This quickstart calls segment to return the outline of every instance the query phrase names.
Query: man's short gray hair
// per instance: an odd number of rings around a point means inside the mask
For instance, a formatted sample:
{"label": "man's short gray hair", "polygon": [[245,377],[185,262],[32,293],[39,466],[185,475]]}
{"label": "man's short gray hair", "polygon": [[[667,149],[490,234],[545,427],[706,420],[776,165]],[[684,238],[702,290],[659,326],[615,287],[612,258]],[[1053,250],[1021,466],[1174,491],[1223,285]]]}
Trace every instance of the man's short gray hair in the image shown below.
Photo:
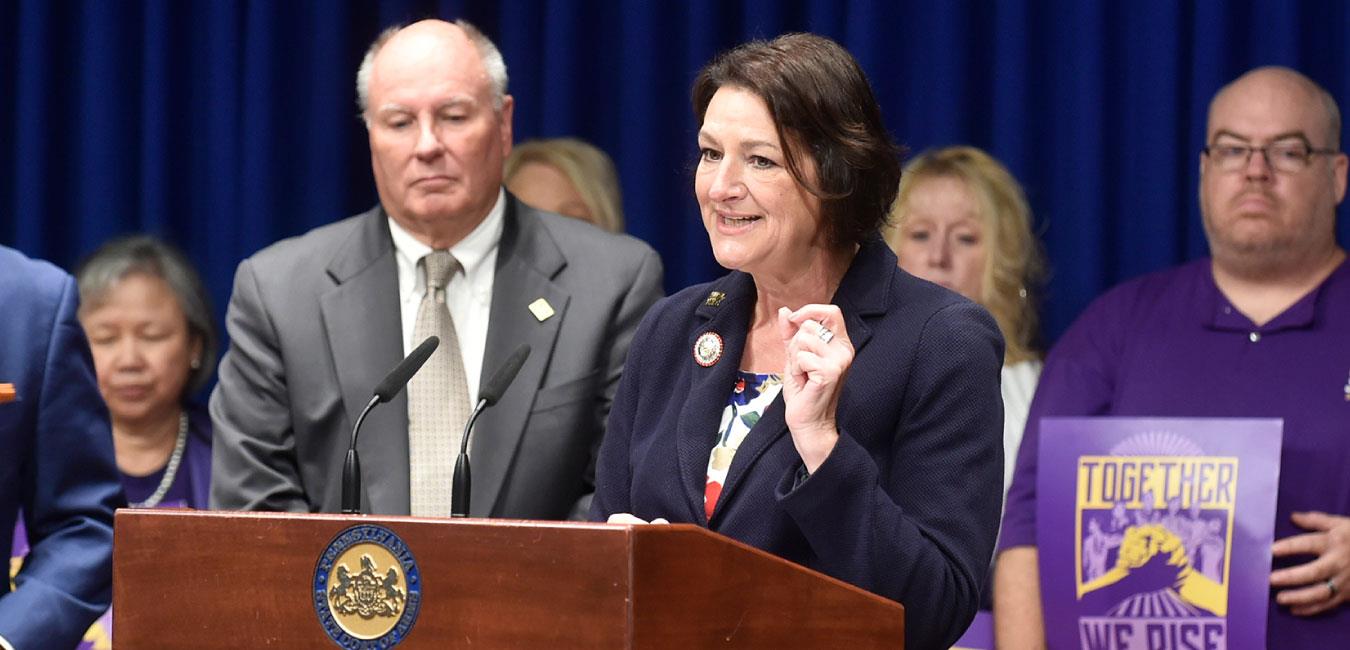
{"label": "man's short gray hair", "polygon": [[[509,80],[506,66],[499,50],[490,39],[472,24],[461,19],[453,23],[462,29],[479,54],[490,82],[494,112],[500,112],[503,106]],[[358,107],[362,118],[366,119],[369,106],[369,88],[374,59],[385,44],[406,26],[396,25],[382,31],[368,48],[358,69],[356,79],[356,86]]]}
{"label": "man's short gray hair", "polygon": [[218,336],[208,295],[198,273],[182,252],[161,240],[145,235],[136,235],[113,240],[103,245],[81,263],[75,273],[80,296],[80,313],[102,306],[114,286],[133,274],[142,274],[161,279],[168,285],[186,319],[189,338],[198,340],[202,346],[198,366],[191,369],[181,399],[187,399],[189,393],[204,388],[215,370]]}

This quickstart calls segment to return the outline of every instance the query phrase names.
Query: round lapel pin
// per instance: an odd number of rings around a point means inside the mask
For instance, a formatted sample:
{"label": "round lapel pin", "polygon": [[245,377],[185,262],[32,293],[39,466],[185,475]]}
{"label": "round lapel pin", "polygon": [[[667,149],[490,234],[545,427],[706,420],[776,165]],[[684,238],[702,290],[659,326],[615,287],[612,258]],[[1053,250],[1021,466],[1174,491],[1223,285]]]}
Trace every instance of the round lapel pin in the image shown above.
{"label": "round lapel pin", "polygon": [[723,352],[723,341],[720,335],[714,332],[706,332],[698,337],[693,348],[693,355],[696,362],[703,367],[710,367],[719,361]]}

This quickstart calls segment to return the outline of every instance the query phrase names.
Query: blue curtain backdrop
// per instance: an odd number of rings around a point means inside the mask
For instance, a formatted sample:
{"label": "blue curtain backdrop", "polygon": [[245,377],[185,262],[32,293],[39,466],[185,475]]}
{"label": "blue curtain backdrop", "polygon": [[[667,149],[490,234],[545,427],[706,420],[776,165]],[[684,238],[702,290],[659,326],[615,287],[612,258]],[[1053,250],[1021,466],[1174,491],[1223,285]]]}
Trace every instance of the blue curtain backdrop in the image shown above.
{"label": "blue curtain backdrop", "polygon": [[[179,244],[200,267],[222,317],[237,262],[273,241],[366,209],[375,203],[364,130],[357,119],[352,78],[366,45],[384,26],[431,16],[468,18],[497,41],[509,66],[518,138],[573,135],[593,141],[612,154],[621,173],[629,231],[652,244],[665,259],[669,291],[719,275],[696,214],[690,172],[696,149],[687,89],[698,69],[716,53],[744,40],[807,30],[836,38],[858,57],[879,94],[890,129],[912,151],[962,142],[982,146],[1007,163],[1025,186],[1053,268],[1044,310],[1046,339],[1052,341],[1096,294],[1124,279],[1206,254],[1195,194],[1207,101],[1220,85],[1257,64],[1283,64],[1303,70],[1350,107],[1350,10],[1345,2],[1095,1],[861,1],[690,0],[686,2],[446,1],[365,1],[0,0],[0,241],[69,268],[100,243],[118,234],[147,230]],[[1350,224],[1341,216],[1340,241],[1350,241]]]}

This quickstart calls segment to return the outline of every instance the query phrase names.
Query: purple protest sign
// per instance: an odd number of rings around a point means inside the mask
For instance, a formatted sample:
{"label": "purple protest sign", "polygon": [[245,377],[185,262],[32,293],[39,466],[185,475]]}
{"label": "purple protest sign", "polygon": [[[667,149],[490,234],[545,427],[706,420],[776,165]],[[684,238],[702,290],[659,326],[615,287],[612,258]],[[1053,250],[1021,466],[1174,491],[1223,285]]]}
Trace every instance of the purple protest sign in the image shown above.
{"label": "purple protest sign", "polygon": [[1111,417],[1107,418],[1046,418],[1041,422],[1037,477],[1037,544],[1048,647],[1102,650],[1159,650],[1264,648],[1271,559],[1283,424],[1279,419],[1168,419]]}

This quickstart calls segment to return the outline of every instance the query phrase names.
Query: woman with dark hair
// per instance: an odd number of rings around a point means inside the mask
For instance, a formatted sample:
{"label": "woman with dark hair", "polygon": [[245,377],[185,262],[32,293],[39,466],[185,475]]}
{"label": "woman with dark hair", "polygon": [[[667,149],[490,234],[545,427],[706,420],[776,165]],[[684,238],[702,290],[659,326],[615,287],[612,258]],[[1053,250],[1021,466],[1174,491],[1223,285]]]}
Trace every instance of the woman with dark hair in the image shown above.
{"label": "woman with dark hair", "polygon": [[206,410],[188,402],[192,394],[207,384],[214,368],[217,336],[207,296],[196,271],[179,251],[150,236],[134,236],[106,243],[82,263],[76,273],[80,294],[79,318],[90,344],[100,391],[110,412],[116,459],[130,506],[207,508],[211,451],[211,424]]}
{"label": "woman with dark hair", "polygon": [[815,35],[795,34],[737,47],[702,70],[693,88],[694,111],[701,124],[695,192],[715,258],[732,272],[713,283],[691,287],[659,303],[647,314],[631,347],[599,457],[592,519],[693,522],[905,604],[907,648],[949,648],[976,612],[998,528],[1002,456],[999,375],[1004,353],[996,322],[973,301],[904,273],[878,232],[896,195],[901,168],[870,86],[856,61],[835,42]]}

